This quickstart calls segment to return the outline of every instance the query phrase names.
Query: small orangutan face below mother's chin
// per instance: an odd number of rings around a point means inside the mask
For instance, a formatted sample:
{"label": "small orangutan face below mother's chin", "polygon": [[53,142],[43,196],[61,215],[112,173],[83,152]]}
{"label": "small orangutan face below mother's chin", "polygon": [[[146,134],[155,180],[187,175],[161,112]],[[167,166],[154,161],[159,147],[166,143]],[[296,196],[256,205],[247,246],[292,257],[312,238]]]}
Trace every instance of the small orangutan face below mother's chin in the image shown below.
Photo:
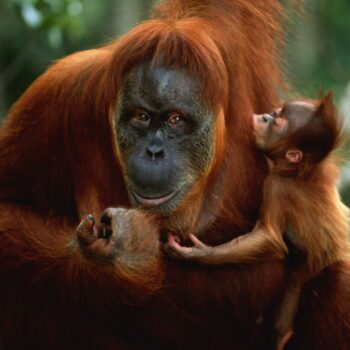
{"label": "small orangutan face below mother's chin", "polygon": [[140,207],[165,215],[175,210],[190,190],[208,173],[214,154],[214,129],[215,118],[211,109],[202,101],[200,83],[188,75],[184,70],[165,68],[160,65],[152,65],[148,63],[144,63],[132,70],[126,77],[117,108],[115,125],[118,148],[124,169],[124,174],[130,200],[133,206]]}

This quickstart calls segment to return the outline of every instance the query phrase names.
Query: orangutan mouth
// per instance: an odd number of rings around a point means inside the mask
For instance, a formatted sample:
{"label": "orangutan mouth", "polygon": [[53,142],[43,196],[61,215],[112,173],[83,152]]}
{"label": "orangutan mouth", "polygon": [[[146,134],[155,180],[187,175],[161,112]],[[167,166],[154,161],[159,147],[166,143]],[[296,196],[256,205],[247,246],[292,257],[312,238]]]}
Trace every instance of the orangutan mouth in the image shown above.
{"label": "orangutan mouth", "polygon": [[145,197],[133,191],[133,194],[135,198],[138,203],[145,207],[152,207],[157,206],[169,200],[175,195],[177,191],[175,191],[171,193],[161,197],[157,197],[153,198]]}

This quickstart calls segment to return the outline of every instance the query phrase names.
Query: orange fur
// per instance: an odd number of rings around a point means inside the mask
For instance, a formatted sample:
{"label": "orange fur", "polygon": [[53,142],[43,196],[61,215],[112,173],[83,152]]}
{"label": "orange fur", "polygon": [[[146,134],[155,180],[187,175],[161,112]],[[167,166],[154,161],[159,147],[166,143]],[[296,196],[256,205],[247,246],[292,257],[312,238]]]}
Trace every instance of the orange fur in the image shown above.
{"label": "orange fur", "polygon": [[[285,105],[274,117],[254,116],[256,123],[255,127],[257,144],[264,152],[268,159],[270,171],[264,182],[263,200],[259,220],[252,231],[229,242],[215,247],[207,246],[192,235],[193,248],[183,247],[170,239],[165,249],[175,258],[195,261],[200,263],[217,265],[227,263],[250,263],[276,257],[283,259],[288,251],[284,238],[285,234],[292,247],[302,255],[294,261],[283,297],[276,314],[275,327],[276,337],[274,346],[279,349],[285,338],[291,334],[301,291],[303,285],[325,268],[337,262],[344,262],[350,260],[350,244],[349,240],[350,224],[350,211],[341,201],[336,187],[339,176],[339,171],[332,157],[342,138],[341,124],[332,101],[332,95],[329,94],[319,102],[313,103],[296,102]],[[285,157],[289,150],[294,150],[302,154],[298,161],[291,161]],[[278,120],[284,120],[285,129],[278,129]]]}
{"label": "orange fur", "polygon": [[[142,220],[138,224],[146,227],[140,248],[136,238],[132,245],[121,248],[117,266],[97,265],[83,258],[75,246],[76,238],[75,229],[80,220],[89,212],[99,217],[104,208],[111,206],[130,206],[125,187],[112,121],[123,77],[135,65],[146,60],[162,59],[165,65],[182,69],[203,83],[203,97],[217,113],[217,142],[225,135],[225,140],[216,146],[216,159],[223,158],[209,170],[207,176],[198,187],[202,187],[201,196],[192,209],[192,202],[187,200],[176,222],[191,221],[202,227],[201,236],[207,243],[223,243],[250,229],[256,219],[261,198],[261,186],[266,167],[253,146],[250,122],[251,113],[269,110],[279,102],[277,87],[283,87],[278,66],[277,52],[282,36],[280,23],[284,14],[279,0],[173,0],[164,2],[155,10],[153,19],[140,24],[124,36],[104,47],[73,54],[58,61],[33,83],[14,106],[0,132],[0,289],[0,348],[71,349],[94,348],[108,349],[158,347],[182,348],[184,343],[190,347],[204,349],[214,345],[218,348],[263,349],[269,332],[272,309],[284,276],[282,264],[266,262],[248,269],[224,268],[211,269],[186,268],[165,259],[159,248],[158,227]],[[318,338],[306,337],[300,342],[310,349]],[[335,347],[345,349],[349,342],[340,337]],[[345,276],[349,268],[345,266],[334,274]],[[209,186],[208,181],[213,170],[217,181]],[[347,296],[338,296],[340,304],[347,306]],[[350,288],[344,277],[338,289]],[[314,323],[313,330],[323,324],[320,316]],[[341,322],[335,312],[332,316],[333,323]]]}

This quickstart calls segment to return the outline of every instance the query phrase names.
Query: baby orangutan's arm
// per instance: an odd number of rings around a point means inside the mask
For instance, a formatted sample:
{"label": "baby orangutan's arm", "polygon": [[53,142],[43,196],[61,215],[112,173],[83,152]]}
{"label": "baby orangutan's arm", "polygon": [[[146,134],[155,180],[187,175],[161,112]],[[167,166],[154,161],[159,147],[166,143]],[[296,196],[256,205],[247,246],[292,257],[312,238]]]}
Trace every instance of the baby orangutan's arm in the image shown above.
{"label": "baby orangutan's arm", "polygon": [[216,265],[230,263],[247,263],[262,259],[266,259],[267,256],[277,256],[282,258],[285,254],[285,249],[283,245],[271,239],[271,235],[261,226],[258,224],[254,230],[224,244],[214,247],[207,246],[192,234],[188,235],[194,246],[190,247],[181,246],[178,241],[177,237],[171,234],[168,237],[168,241],[164,248],[168,254],[174,258],[182,260],[189,260],[204,264],[209,264]]}

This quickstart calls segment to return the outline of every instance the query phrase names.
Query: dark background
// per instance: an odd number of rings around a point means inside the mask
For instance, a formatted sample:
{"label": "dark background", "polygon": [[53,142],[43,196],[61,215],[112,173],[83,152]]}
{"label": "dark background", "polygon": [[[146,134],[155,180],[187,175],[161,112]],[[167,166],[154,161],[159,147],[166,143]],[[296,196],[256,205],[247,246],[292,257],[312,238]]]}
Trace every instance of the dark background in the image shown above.
{"label": "dark background", "polygon": [[[97,47],[117,37],[148,16],[153,0],[0,0],[0,118],[5,118],[9,108],[20,96],[34,79],[46,69],[51,62],[75,51]],[[311,98],[318,97],[321,91],[333,90],[338,108],[345,119],[350,118],[350,0],[306,0],[303,13],[288,9],[290,16],[286,26],[286,47],[283,52],[284,60],[283,70],[293,93]],[[350,150],[345,150],[344,155],[344,163],[342,169],[341,193],[346,203],[350,205],[350,168],[349,159]],[[283,3],[287,4],[291,1],[284,0]]]}

